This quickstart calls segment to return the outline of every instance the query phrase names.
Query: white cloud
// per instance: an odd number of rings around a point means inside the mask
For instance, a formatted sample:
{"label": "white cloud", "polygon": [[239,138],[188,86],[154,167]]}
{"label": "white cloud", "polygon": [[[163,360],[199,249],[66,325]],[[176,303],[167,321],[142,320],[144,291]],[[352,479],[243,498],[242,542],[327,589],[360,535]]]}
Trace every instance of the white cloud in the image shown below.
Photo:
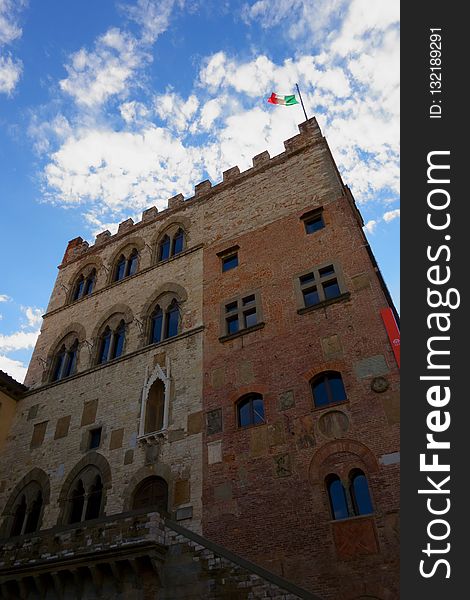
{"label": "white cloud", "polygon": [[369,233],[372,234],[375,230],[377,225],[377,221],[372,219],[371,219],[364,225],[364,229]]}
{"label": "white cloud", "polygon": [[27,327],[36,327],[40,328],[42,321],[42,316],[43,312],[41,308],[29,307],[21,307],[21,310],[25,313],[27,320]]}
{"label": "white cloud", "polygon": [[0,334],[0,351],[7,352],[33,348],[37,340],[39,334],[39,330],[31,332],[18,331],[8,335]]}
{"label": "white cloud", "polygon": [[10,44],[22,35],[22,30],[18,22],[19,13],[26,5],[26,0],[0,0],[0,51],[4,55],[0,55],[0,93],[11,95],[15,88],[20,78],[22,71],[22,61],[16,58],[12,58],[11,54],[1,50],[2,46]]}
{"label": "white cloud", "polygon": [[11,299],[8,295],[4,294],[0,294],[0,302],[7,302],[11,300]]}
{"label": "white cloud", "polygon": [[0,56],[0,93],[11,94],[15,88],[20,78],[22,71],[22,64],[20,60],[11,58],[11,56]]}
{"label": "white cloud", "polygon": [[126,96],[129,90],[128,86],[137,69],[150,59],[149,55],[143,52],[134,38],[128,34],[114,27],[97,39],[93,52],[83,48],[71,56],[71,62],[65,66],[69,76],[59,82],[61,89],[72,96],[79,105],[89,108],[98,107],[114,95],[119,94]]}
{"label": "white cloud", "polygon": [[154,96],[155,113],[161,118],[165,120],[168,125],[177,131],[181,132],[188,128],[190,122],[194,116],[199,106],[198,98],[193,94],[185,101],[176,93],[171,92],[164,94]]}
{"label": "white cloud", "polygon": [[383,220],[388,223],[396,218],[400,217],[400,209],[396,209],[389,211],[385,212],[383,216]]}
{"label": "white cloud", "polygon": [[142,27],[142,42],[148,44],[152,44],[156,41],[157,37],[167,29],[170,17],[175,4],[183,5],[185,0],[176,1],[178,0],[138,0],[135,5],[124,7],[129,17]]}
{"label": "white cloud", "polygon": [[0,370],[5,372],[12,377],[18,382],[23,383],[27,371],[27,367],[19,360],[12,359],[0,353]]}

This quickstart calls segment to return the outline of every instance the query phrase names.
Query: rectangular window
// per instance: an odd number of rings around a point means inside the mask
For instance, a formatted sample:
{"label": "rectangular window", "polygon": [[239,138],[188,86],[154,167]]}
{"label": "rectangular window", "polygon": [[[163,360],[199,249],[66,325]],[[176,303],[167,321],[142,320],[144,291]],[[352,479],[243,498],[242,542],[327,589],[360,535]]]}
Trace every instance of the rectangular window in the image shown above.
{"label": "rectangular window", "polygon": [[237,267],[238,265],[238,253],[235,253],[228,256],[222,258],[222,272],[225,272],[232,269]]}
{"label": "rectangular window", "polygon": [[300,218],[304,221],[305,230],[307,234],[311,234],[316,232],[325,227],[325,224],[322,213],[323,209],[319,208],[312,211],[306,213]]}
{"label": "rectangular window", "polygon": [[254,293],[239,298],[224,305],[223,311],[224,315],[224,326],[223,335],[231,335],[243,330],[251,328],[259,324],[260,320],[259,315],[260,306],[258,293]]}
{"label": "rectangular window", "polygon": [[100,445],[101,439],[102,429],[100,426],[99,428],[93,429],[90,431],[89,436],[89,449],[94,449],[99,447]]}
{"label": "rectangular window", "polygon": [[340,298],[346,292],[340,271],[338,266],[333,263],[310,270],[312,271],[298,276],[297,281],[299,296],[299,303],[301,308],[308,308],[336,298]]}

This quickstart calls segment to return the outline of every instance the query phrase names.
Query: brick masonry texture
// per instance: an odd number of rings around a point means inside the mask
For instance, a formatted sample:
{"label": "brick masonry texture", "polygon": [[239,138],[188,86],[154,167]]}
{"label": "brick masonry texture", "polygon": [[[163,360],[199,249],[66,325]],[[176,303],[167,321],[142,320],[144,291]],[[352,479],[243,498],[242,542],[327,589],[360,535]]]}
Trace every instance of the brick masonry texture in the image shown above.
{"label": "brick masonry texture", "polygon": [[[141,222],[125,221],[114,236],[103,231],[92,246],[77,237],[66,249],[25,381],[29,389],[19,396],[3,437],[0,479],[0,535],[8,536],[14,497],[29,480],[47,481],[48,491],[41,520],[41,531],[60,532],[64,526],[64,499],[72,477],[88,464],[96,464],[106,474],[101,519],[132,513],[132,496],[140,483],[154,474],[168,483],[168,512],[188,529],[325,600],[398,599],[399,411],[399,374],[379,312],[391,302],[368,252],[360,217],[348,188],[344,186],[314,118],[301,124],[299,135],[285,142],[285,152],[271,159],[266,152],[253,159],[253,168],[241,174],[237,167],[225,171],[222,183],[200,182],[190,200],[175,195],[166,211],[144,210]],[[235,575],[234,568],[204,549],[167,535],[164,545],[170,547],[167,564],[187,582],[198,580],[194,598],[296,598],[254,578]],[[329,472],[337,474],[347,487],[349,472],[356,467],[367,475],[374,509],[373,514],[333,522],[324,481]],[[302,311],[298,275],[333,262],[342,282],[342,298]],[[161,294],[178,296],[181,318],[179,335],[158,344],[149,344],[149,313]],[[145,558],[128,555],[129,577],[122,598],[154,597],[162,585],[152,552],[146,550]],[[156,377],[166,379],[167,423],[158,435],[141,435],[147,388]],[[225,336],[224,304],[255,293],[260,324],[242,335]],[[340,371],[345,386],[347,401],[315,409],[309,380],[323,371]],[[126,335],[123,355],[105,365],[96,365],[100,334],[108,319],[125,321]],[[266,423],[251,427],[238,427],[236,402],[251,391],[263,396]],[[63,342],[79,339],[76,373],[58,382],[51,382],[55,357]],[[165,262],[157,262],[157,245],[163,235],[180,227],[186,232],[183,252]],[[139,253],[137,273],[112,283],[113,268],[121,254],[128,255],[134,247]],[[92,295],[71,302],[78,275],[96,269],[96,282]],[[321,207],[325,228],[307,235],[302,215]],[[237,246],[239,266],[222,273],[220,254]],[[150,572],[138,594],[132,586],[132,564]],[[166,583],[164,598],[188,597],[188,587],[176,591]],[[92,539],[100,533],[100,520],[83,524]],[[101,427],[99,447],[89,450],[91,430]],[[373,380],[385,378],[381,392],[373,391]],[[4,563],[17,550],[3,545]],[[79,541],[71,538],[69,551],[79,553]],[[82,597],[94,598],[93,585]]]}

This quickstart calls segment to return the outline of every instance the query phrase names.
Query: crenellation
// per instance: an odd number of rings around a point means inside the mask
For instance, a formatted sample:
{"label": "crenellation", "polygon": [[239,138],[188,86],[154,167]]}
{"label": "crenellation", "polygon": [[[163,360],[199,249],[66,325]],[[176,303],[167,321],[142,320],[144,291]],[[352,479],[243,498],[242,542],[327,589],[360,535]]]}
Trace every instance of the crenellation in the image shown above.
{"label": "crenellation", "polygon": [[142,222],[145,222],[150,221],[156,218],[158,213],[158,208],[154,206],[152,206],[142,212]]}
{"label": "crenellation", "polygon": [[184,202],[184,195],[180,193],[168,199],[168,209],[172,209],[180,207]]}
{"label": "crenellation", "polygon": [[257,155],[252,158],[252,162],[253,168],[256,168],[266,164],[269,163],[271,157],[270,156],[269,152],[267,150]]}
{"label": "crenellation", "polygon": [[212,184],[209,180],[205,180],[195,185],[195,193],[194,197],[198,198],[208,192],[212,188]]}
{"label": "crenellation", "polygon": [[96,235],[95,240],[95,247],[104,243],[111,237],[111,233],[108,229]]}
{"label": "crenellation", "polygon": [[223,172],[223,182],[229,181],[234,179],[240,175],[240,170],[238,166],[235,166],[228,169]]}
{"label": "crenellation", "polygon": [[129,218],[119,224],[118,228],[117,235],[120,235],[129,231],[133,227],[134,223],[133,218]]}

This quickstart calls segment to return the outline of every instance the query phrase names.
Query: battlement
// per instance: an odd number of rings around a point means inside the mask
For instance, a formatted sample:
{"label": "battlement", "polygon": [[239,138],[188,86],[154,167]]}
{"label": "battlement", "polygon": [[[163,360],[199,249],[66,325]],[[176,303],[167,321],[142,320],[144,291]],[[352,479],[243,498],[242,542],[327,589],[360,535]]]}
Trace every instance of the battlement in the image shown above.
{"label": "battlement", "polygon": [[142,212],[141,221],[134,223],[133,219],[129,218],[119,224],[117,233],[112,235],[108,229],[98,234],[95,239],[95,243],[91,246],[79,236],[69,241],[61,264],[59,268],[64,266],[98,247],[115,240],[155,220],[165,218],[169,211],[174,211],[192,201],[198,201],[209,196],[228,185],[232,185],[268,166],[271,161],[277,161],[285,156],[322,139],[322,133],[316,119],[313,117],[298,125],[299,133],[283,142],[285,151],[278,155],[271,157],[268,151],[264,151],[252,158],[252,167],[242,172],[237,165],[224,171],[222,175],[222,181],[214,185],[208,179],[195,184],[193,196],[185,199],[183,194],[178,194],[168,199],[166,209],[159,211],[157,207],[152,206]]}

